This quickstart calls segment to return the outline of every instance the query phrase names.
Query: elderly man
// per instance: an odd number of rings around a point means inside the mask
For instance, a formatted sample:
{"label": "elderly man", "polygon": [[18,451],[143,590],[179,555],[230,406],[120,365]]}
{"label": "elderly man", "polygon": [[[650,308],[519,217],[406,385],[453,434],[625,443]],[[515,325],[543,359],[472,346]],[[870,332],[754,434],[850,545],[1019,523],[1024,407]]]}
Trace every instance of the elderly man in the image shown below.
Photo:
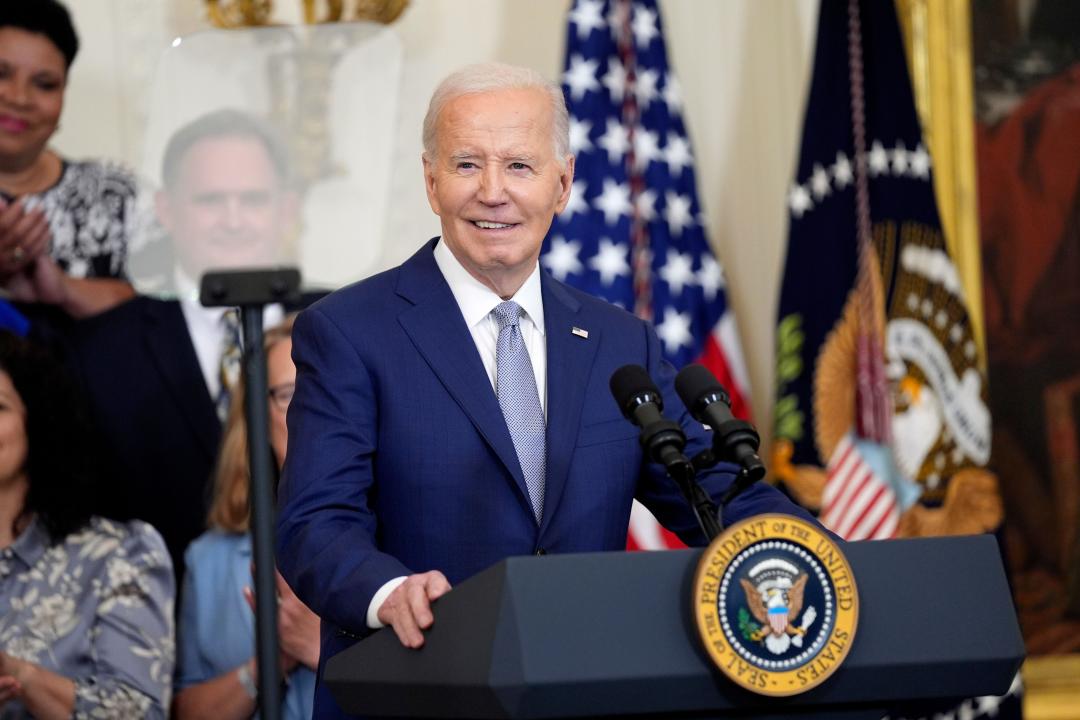
{"label": "elderly man", "polygon": [[[433,620],[429,603],[462,580],[510,555],[624,549],[632,500],[637,497],[687,542],[702,544],[703,537],[674,483],[642,456],[636,428],[623,418],[607,387],[613,371],[629,362],[645,366],[663,390],[669,414],[683,421],[693,453],[708,443],[701,426],[691,422],[672,390],[674,371],[664,360],[652,327],[614,306],[564,286],[539,269],[541,243],[555,214],[567,206],[575,162],[568,150],[568,117],[560,89],[530,70],[500,65],[471,66],[448,77],[434,93],[424,125],[424,176],[430,205],[441,221],[442,233],[401,266],[329,295],[300,316],[294,330],[294,357],[299,373],[289,416],[289,451],[280,498],[279,565],[294,590],[323,620],[323,658],[328,658],[373,628],[391,625],[403,644],[418,648]],[[727,522],[765,511],[799,512],[770,487],[758,485],[727,509]],[[731,466],[702,478],[714,498],[732,483]],[[333,714],[332,700],[323,689],[316,696],[317,717]]]}

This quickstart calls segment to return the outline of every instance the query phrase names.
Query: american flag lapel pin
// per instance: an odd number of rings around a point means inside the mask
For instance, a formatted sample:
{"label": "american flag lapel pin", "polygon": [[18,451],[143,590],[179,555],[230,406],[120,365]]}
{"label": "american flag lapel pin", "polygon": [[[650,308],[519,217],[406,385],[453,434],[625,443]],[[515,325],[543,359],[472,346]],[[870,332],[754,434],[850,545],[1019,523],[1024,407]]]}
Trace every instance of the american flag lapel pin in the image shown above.
{"label": "american flag lapel pin", "polygon": [[574,326],[571,331],[573,335],[577,336],[584,339],[587,339],[589,335],[588,331],[578,327]]}

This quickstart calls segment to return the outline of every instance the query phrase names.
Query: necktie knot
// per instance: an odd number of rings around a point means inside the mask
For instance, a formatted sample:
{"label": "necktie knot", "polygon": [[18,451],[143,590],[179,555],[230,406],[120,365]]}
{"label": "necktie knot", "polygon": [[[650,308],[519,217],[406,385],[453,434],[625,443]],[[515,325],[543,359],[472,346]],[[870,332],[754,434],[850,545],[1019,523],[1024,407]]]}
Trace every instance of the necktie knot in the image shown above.
{"label": "necktie knot", "polygon": [[507,327],[518,326],[523,310],[520,305],[513,301],[504,301],[495,307],[493,312],[498,323],[500,331]]}

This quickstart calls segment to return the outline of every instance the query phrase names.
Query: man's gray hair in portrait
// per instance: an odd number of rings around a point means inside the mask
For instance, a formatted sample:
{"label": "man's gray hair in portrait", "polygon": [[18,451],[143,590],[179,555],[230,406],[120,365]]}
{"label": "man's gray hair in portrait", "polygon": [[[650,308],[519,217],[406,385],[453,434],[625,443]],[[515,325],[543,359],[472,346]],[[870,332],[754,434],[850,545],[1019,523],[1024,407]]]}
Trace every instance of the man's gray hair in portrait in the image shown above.
{"label": "man's gray hair in portrait", "polygon": [[499,63],[483,63],[466,66],[446,77],[437,87],[432,95],[423,125],[423,137],[424,155],[429,161],[434,159],[436,151],[436,133],[439,116],[447,104],[462,96],[507,90],[538,89],[548,94],[553,111],[553,141],[555,154],[560,167],[565,167],[566,157],[570,154],[569,143],[569,116],[561,87],[547,79],[540,73],[530,68]]}

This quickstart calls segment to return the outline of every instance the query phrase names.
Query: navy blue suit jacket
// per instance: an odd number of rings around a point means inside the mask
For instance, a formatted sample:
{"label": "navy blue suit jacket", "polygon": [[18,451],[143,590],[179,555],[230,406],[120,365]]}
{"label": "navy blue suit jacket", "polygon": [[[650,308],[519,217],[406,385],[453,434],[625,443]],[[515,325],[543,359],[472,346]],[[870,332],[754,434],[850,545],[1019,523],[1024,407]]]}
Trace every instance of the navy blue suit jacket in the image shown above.
{"label": "navy blue suit jacket", "polygon": [[184,566],[183,554],[189,542],[205,531],[211,476],[222,429],[203,376],[179,302],[138,296],[110,311],[77,323],[69,341],[70,361],[87,395],[105,466],[100,512],[115,519],[139,518],[152,524],[165,539],[179,584]]}
{"label": "navy blue suit jacket", "polygon": [[[434,260],[432,240],[403,265],[331,294],[301,315],[294,328],[294,357],[298,372],[296,390],[288,415],[289,449],[279,501],[278,562],[289,584],[323,620],[323,661],[365,634],[368,605],[377,589],[396,576],[439,569],[454,585],[508,556],[625,549],[632,498],[637,497],[686,542],[701,545],[705,541],[677,487],[657,465],[644,462],[636,428],[622,416],[608,389],[614,370],[628,363],[644,365],[663,391],[667,417],[681,421],[689,437],[688,455],[703,449],[709,441],[701,425],[691,420],[673,390],[674,369],[664,360],[652,327],[617,307],[572,289],[543,273],[541,282],[547,347],[547,482],[543,520],[535,522],[520,466],[496,396],[457,303]],[[727,523],[762,512],[801,512],[773,488],[760,484],[743,493],[724,516]],[[715,498],[733,481],[732,466],[721,466],[700,478]],[[316,695],[316,717],[333,716],[332,701],[324,687]],[[587,339],[572,332],[575,327],[587,331]]]}

